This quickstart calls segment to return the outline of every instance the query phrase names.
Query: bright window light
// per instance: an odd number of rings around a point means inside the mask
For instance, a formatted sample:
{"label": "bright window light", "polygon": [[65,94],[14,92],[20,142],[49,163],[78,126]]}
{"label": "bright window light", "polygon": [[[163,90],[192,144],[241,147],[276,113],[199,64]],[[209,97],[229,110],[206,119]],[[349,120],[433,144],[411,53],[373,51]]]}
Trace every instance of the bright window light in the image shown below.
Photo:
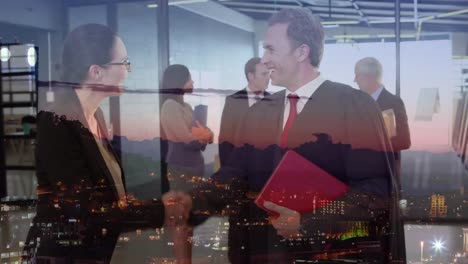
{"label": "bright window light", "polygon": [[10,59],[11,53],[9,49],[5,47],[2,47],[0,50],[0,61],[5,62],[6,62]]}
{"label": "bright window light", "polygon": [[28,64],[32,67],[34,67],[35,66],[37,61],[36,52],[34,48],[32,47],[30,47],[27,52],[27,58]]}

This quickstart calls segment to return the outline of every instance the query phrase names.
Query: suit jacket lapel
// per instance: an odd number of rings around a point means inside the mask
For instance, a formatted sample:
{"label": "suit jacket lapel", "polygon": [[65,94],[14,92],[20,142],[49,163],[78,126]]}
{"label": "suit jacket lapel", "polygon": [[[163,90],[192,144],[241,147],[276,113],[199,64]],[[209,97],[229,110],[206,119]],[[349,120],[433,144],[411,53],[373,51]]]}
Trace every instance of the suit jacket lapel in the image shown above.
{"label": "suit jacket lapel", "polygon": [[388,96],[391,94],[384,88],[377,100],[378,105],[380,106],[381,110],[386,110],[388,105]]}
{"label": "suit jacket lapel", "polygon": [[248,90],[244,89],[233,95],[233,101],[234,103],[233,108],[235,108],[230,110],[232,111],[241,112],[246,110],[249,106],[248,99],[247,91]]}
{"label": "suit jacket lapel", "polygon": [[[110,141],[106,124],[104,118],[103,114],[100,108],[98,108],[95,115],[99,128],[102,132],[105,137],[103,141],[104,141],[109,151],[113,157],[114,157],[118,164],[121,172],[122,181],[125,192],[127,191],[126,186],[124,174],[121,161],[119,157],[112,146]],[[105,167],[103,169],[109,174],[108,176],[113,182],[113,178],[104,160],[103,159]],[[118,195],[117,188],[113,188],[117,196]]]}
{"label": "suit jacket lapel", "polygon": [[[235,94],[234,94],[233,98],[238,99],[238,100],[243,102],[243,105],[245,102],[245,106],[248,107],[249,107],[248,96],[247,88],[244,88],[244,89]],[[264,97],[261,99],[263,100],[267,98],[267,97],[271,95],[269,92],[265,91],[264,93]]]}
{"label": "suit jacket lapel", "polygon": [[[96,178],[96,176],[104,175],[108,183],[112,188],[114,194],[117,200],[119,196],[113,178],[101,153],[94,137],[89,129],[89,125],[86,119],[80,102],[76,93],[72,87],[61,88],[61,91],[58,93],[57,104],[46,108],[46,111],[54,112],[59,116],[63,115],[72,123],[79,135],[89,164],[93,167],[93,171],[99,171],[99,175],[89,175],[92,181],[97,183],[100,179],[100,177]],[[104,129],[100,129],[107,135],[107,128],[106,130],[101,110],[99,108],[95,115],[97,122],[100,127],[104,124]],[[117,163],[121,166],[120,160],[116,157]],[[125,177],[121,168],[123,180],[123,182]]]}
{"label": "suit jacket lapel", "polygon": [[233,95],[234,98],[239,99],[247,99],[247,91],[245,87],[243,90],[241,90]]}
{"label": "suit jacket lapel", "polygon": [[285,96],[286,92],[285,90],[265,98],[264,99],[268,107],[267,111],[264,111],[265,117],[264,115],[265,120],[270,121],[268,123],[272,124],[271,131],[275,138],[275,144],[280,145],[281,137],[283,130],[283,125],[285,101]]}
{"label": "suit jacket lapel", "polygon": [[299,113],[294,122],[289,133],[288,140],[288,146],[293,147],[297,147],[297,145],[312,141],[313,140],[312,129],[311,129],[318,120],[318,117],[320,117],[323,110],[317,100],[325,90],[326,82],[322,83],[306,102],[301,112]]}
{"label": "suit jacket lapel", "polygon": [[[283,154],[283,152],[280,147],[280,141],[283,128],[283,119],[284,109],[285,91],[281,91],[265,98],[252,107],[252,114],[249,118],[251,125],[248,129],[252,134],[252,140],[251,144],[255,146],[262,154],[265,151],[271,154],[273,159],[270,165],[275,167],[281,159]],[[256,162],[256,159],[252,158],[252,162]]]}

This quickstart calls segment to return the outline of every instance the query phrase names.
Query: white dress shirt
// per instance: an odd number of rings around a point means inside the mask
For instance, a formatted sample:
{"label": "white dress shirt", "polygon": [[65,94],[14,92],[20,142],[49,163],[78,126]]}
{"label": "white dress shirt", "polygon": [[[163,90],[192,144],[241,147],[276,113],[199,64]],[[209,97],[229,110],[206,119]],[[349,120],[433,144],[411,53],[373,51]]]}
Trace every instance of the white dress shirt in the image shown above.
{"label": "white dress shirt", "polygon": [[288,97],[288,95],[293,94],[294,94],[300,97],[297,103],[297,115],[301,112],[311,96],[326,79],[320,75],[318,77],[306,84],[301,87],[294,92],[292,92],[286,89],[285,102],[284,114],[283,119],[283,129],[286,124],[289,115],[290,109],[290,105]]}
{"label": "white dress shirt", "polygon": [[373,93],[371,95],[374,100],[377,101],[380,95],[384,88],[384,86],[382,86]]}

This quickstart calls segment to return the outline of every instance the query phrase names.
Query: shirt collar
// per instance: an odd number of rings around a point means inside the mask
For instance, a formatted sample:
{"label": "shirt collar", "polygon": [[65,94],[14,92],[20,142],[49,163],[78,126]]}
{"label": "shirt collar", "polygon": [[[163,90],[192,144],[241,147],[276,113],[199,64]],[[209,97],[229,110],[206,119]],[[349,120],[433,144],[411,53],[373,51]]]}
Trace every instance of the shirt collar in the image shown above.
{"label": "shirt collar", "polygon": [[377,101],[380,95],[384,88],[384,86],[382,86],[373,93],[371,95],[374,100]]}
{"label": "shirt collar", "polygon": [[255,94],[247,84],[246,90],[247,92],[247,97],[250,98],[254,98],[258,96],[258,97],[263,98],[264,96],[264,91],[258,94]]}
{"label": "shirt collar", "polygon": [[296,94],[301,99],[309,99],[312,95],[323,83],[323,82],[327,80],[320,74],[314,79],[301,87],[294,92],[292,92],[287,89],[286,90],[286,95],[285,99],[287,103],[288,100],[288,95],[292,94]]}

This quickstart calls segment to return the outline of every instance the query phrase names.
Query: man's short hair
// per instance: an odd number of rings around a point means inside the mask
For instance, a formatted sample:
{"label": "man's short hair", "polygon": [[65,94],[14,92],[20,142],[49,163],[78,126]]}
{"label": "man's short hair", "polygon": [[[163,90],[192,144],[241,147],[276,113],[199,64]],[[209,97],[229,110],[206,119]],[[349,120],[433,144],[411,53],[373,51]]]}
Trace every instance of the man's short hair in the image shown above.
{"label": "man's short hair", "polygon": [[256,70],[256,65],[260,63],[261,63],[261,58],[255,57],[247,61],[244,68],[245,76],[247,80],[248,81],[249,81],[248,77],[248,73],[252,73],[254,74]]}
{"label": "man's short hair", "polygon": [[312,15],[308,9],[300,8],[296,8],[294,9],[284,9],[275,14],[269,19],[268,24],[270,26],[277,24],[288,24],[287,34],[292,43],[296,48],[303,44],[309,45],[310,50],[309,59],[311,64],[316,67],[319,67],[323,54],[325,32],[322,25],[318,17]]}
{"label": "man's short hair", "polygon": [[372,57],[365,57],[357,62],[355,66],[355,69],[356,73],[366,74],[370,74],[375,76],[379,78],[380,79],[381,78],[383,73],[383,69],[381,64],[376,58]]}

